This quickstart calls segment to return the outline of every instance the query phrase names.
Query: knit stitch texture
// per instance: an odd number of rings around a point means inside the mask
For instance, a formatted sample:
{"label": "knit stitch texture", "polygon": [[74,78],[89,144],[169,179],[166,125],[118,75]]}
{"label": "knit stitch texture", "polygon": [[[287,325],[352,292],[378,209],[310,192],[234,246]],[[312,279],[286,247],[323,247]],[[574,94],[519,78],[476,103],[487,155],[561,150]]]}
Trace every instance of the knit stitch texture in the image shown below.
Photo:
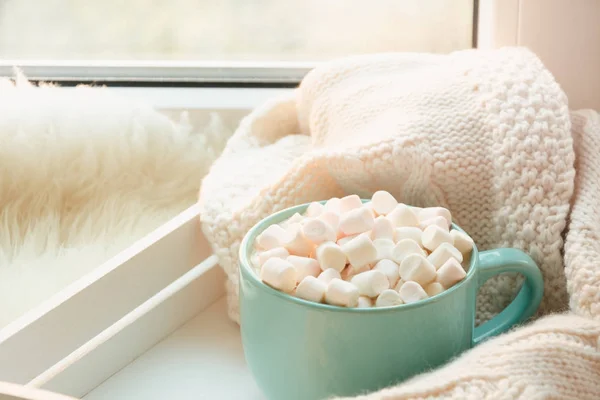
{"label": "knit stitch texture", "polygon": [[421,375],[395,387],[382,390],[378,392],[354,398],[360,400],[451,399],[455,400],[486,399],[557,399],[590,400],[600,399],[600,285],[599,251],[600,217],[598,202],[600,195],[600,164],[597,156],[600,152],[600,117],[595,111],[579,111],[571,114],[576,164],[575,190],[565,246],[566,273],[572,311],[571,315],[561,315],[546,317],[527,327],[518,329],[510,333],[489,341],[466,353],[457,360],[436,371]]}
{"label": "knit stitch texture", "polygon": [[576,166],[577,174],[575,182],[575,192],[569,226],[565,247],[565,269],[570,297],[571,308],[580,315],[600,319],[600,158],[600,117],[597,112],[589,110],[576,112],[572,114],[574,144],[576,153]]}
{"label": "knit stitch texture", "polygon": [[546,400],[550,399],[571,400],[596,400],[600,398],[600,322],[571,315],[557,315],[543,318],[531,325],[485,343],[467,352],[455,361],[433,372],[418,376],[400,385],[367,395],[355,397],[354,400],[391,400],[426,399],[479,400],[483,399],[506,400]]}
{"label": "knit stitch texture", "polygon": [[[540,313],[566,309],[567,295],[562,259],[563,237],[574,187],[574,154],[566,96],[536,56],[524,49],[505,49],[493,51],[463,51],[444,56],[434,55],[389,54],[353,57],[325,64],[310,72],[293,94],[269,102],[246,117],[203,182],[200,193],[202,227],[228,276],[229,314],[238,321],[238,274],[237,255],[243,235],[261,219],[276,211],[298,204],[353,193],[366,197],[381,189],[389,191],[400,201],[417,206],[441,205],[450,209],[457,223],[472,235],[480,249],[516,247],[530,254],[543,271],[546,290]],[[498,276],[483,286],[479,294],[477,309],[478,322],[489,319],[513,298],[519,283],[516,276]]]}

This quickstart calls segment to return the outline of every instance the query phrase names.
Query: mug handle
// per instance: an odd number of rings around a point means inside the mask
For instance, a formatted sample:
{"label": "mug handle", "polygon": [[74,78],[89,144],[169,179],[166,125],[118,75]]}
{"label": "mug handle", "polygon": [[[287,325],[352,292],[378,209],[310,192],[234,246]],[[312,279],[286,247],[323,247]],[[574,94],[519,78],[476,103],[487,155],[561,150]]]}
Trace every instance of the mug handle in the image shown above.
{"label": "mug handle", "polygon": [[501,273],[516,272],[524,275],[525,280],[517,296],[506,308],[493,318],[474,329],[473,345],[476,345],[489,338],[504,332],[513,326],[530,318],[537,310],[543,297],[544,287],[542,275],[539,269],[530,256],[518,249],[506,248],[479,252],[479,267],[478,288],[492,277]]}

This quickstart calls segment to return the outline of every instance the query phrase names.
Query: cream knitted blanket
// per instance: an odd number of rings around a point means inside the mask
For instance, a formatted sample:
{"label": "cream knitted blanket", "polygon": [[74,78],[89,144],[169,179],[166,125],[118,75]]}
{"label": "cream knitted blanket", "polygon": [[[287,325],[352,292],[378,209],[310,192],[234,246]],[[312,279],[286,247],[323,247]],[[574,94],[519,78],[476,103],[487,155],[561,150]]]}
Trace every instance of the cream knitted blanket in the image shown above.
{"label": "cream knitted blanket", "polygon": [[600,251],[599,235],[600,231],[600,188],[598,184],[600,177],[600,116],[592,111],[572,113],[572,130],[576,155],[576,167],[577,173],[568,233],[565,245],[565,261],[568,286],[570,292],[572,313],[568,315],[556,315],[543,318],[530,325],[489,341],[466,353],[455,361],[436,371],[419,376],[400,385],[371,394],[354,398],[356,400],[446,399],[461,400],[498,399],[550,399],[595,400],[600,399]]}
{"label": "cream knitted blanket", "polygon": [[[571,309],[585,316],[600,315],[600,273],[594,263],[600,253],[594,238],[600,233],[600,217],[593,201],[600,197],[596,193],[600,151],[594,131],[597,115],[574,114],[573,118],[576,135],[572,135],[567,99],[549,72],[533,54],[520,48],[494,51],[464,51],[445,56],[391,54],[357,57],[324,64],[310,73],[292,95],[275,100],[254,111],[242,123],[203,182],[200,194],[202,227],[228,275],[229,315],[238,321],[237,293],[238,289],[237,252],[244,233],[261,218],[292,205],[352,193],[367,196],[380,189],[388,190],[403,202],[420,206],[441,205],[450,208],[458,223],[472,235],[480,248],[518,247],[531,255],[543,271],[546,288],[541,313],[567,309],[567,285],[571,293]],[[596,322],[575,317],[552,317],[524,330],[484,344],[443,369],[368,398],[533,398],[549,388],[554,394],[573,395],[565,386],[576,381],[560,378],[580,370],[584,388],[577,398],[600,397],[599,386],[585,383],[600,378],[600,357],[596,348],[600,327]],[[478,297],[478,321],[489,319],[512,299],[518,285],[515,276],[501,276],[485,284]],[[571,226],[565,248],[566,270],[562,264],[563,235],[572,201]],[[579,179],[575,188],[575,162],[574,137],[578,156]],[[521,362],[529,354],[535,364]]]}

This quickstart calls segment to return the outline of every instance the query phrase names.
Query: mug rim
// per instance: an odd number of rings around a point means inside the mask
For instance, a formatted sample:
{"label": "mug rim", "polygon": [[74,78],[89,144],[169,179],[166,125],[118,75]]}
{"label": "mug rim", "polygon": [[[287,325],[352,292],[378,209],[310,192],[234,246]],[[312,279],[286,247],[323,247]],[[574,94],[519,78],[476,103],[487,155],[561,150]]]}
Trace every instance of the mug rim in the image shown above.
{"label": "mug rim", "polygon": [[[358,308],[357,307],[351,308],[313,302],[299,298],[273,288],[261,281],[258,275],[251,266],[250,254],[252,249],[251,242],[263,231],[269,226],[281,222],[295,214],[304,212],[310,203],[310,202],[286,208],[271,214],[258,222],[246,233],[240,245],[239,252],[240,273],[244,279],[249,279],[258,288],[283,300],[302,306],[310,307],[322,311],[354,313],[360,314],[363,313],[368,313],[372,314],[379,313],[393,312],[413,309],[442,301],[463,286],[467,284],[475,274],[478,257],[478,248],[474,243],[470,258],[469,269],[465,278],[450,288],[434,296],[413,303],[382,307]],[[454,223],[451,223],[452,228],[457,230],[466,234],[464,230]],[[362,199],[363,203],[370,201]],[[327,201],[317,201],[324,204]]]}

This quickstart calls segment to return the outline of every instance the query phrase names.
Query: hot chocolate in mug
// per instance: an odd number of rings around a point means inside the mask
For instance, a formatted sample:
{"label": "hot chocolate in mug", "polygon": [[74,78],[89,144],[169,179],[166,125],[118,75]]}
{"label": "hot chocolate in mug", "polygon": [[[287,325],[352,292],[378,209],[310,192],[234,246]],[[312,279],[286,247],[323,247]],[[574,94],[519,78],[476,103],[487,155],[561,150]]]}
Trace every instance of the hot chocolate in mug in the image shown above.
{"label": "hot chocolate in mug", "polygon": [[[262,282],[252,268],[251,259],[255,238],[270,225],[282,222],[296,213],[304,213],[308,203],[281,211],[266,218],[252,228],[241,243],[240,254],[240,298],[241,332],[246,362],[258,385],[269,400],[320,400],[335,396],[346,396],[369,392],[397,383],[417,374],[437,367],[489,337],[496,335],[527,319],[535,313],[542,299],[543,283],[541,272],[531,258],[520,250],[504,248],[479,252],[477,248],[473,249],[466,277],[454,286],[436,296],[414,303],[382,308],[345,308],[306,301],[273,289]],[[526,278],[519,293],[509,306],[491,320],[478,327],[474,327],[476,296],[479,287],[491,277],[506,272],[518,272]],[[453,224],[453,229],[461,229]]]}

